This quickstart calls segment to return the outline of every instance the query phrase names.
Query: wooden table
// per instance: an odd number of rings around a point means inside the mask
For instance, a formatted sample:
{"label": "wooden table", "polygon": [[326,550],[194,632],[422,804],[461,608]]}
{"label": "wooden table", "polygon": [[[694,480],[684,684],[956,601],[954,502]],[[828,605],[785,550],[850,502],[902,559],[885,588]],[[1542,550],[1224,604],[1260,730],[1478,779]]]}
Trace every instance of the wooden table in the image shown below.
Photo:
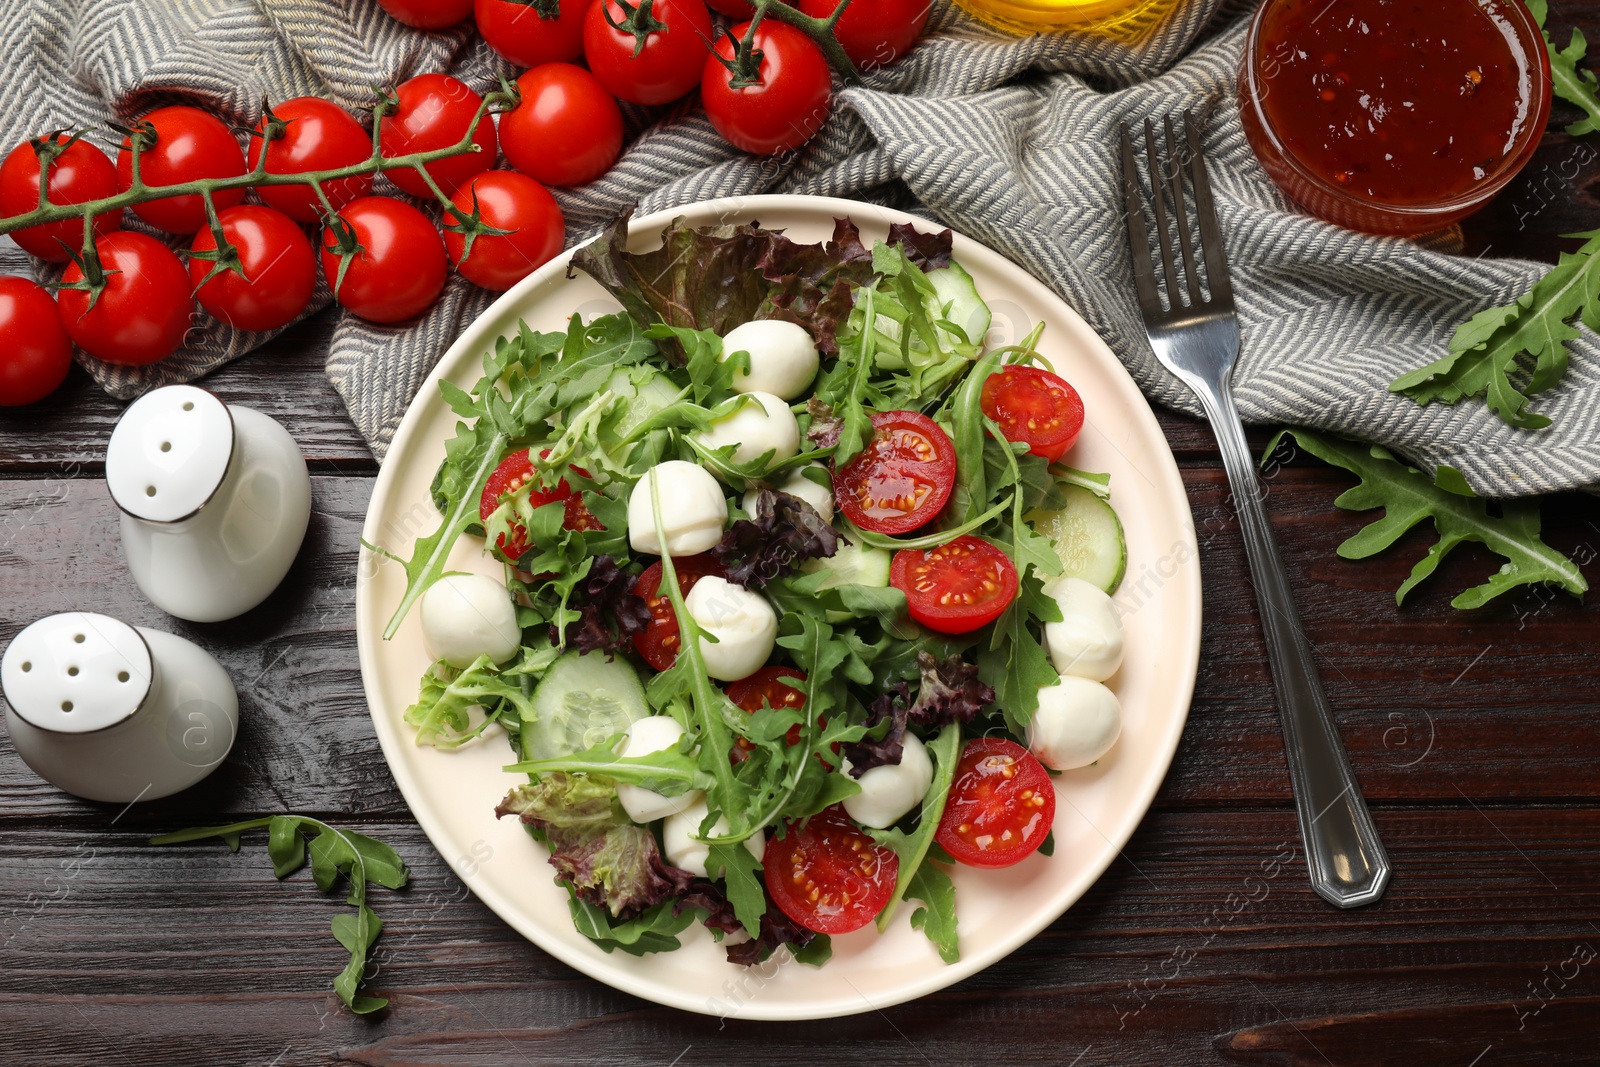
{"label": "wooden table", "polygon": [[[357,536],[377,469],[321,372],[332,319],[324,314],[206,381],[210,389],[282,420],[313,467],[315,510],[306,546],[283,587],[260,608],[231,623],[192,626],[166,616],[137,594],[120,559],[114,509],[101,480],[105,440],[120,410],[78,373],[54,400],[0,417],[0,642],[48,612],[90,608],[188,637],[217,654],[239,686],[243,729],[226,766],[185,795],[129,808],[76,801],[35,778],[0,738],[0,1061],[10,1064],[294,1065],[344,1061],[369,1065],[967,1063],[1131,1064],[1482,1065],[1593,1063],[1600,1059],[1600,708],[1600,610],[1533,589],[1476,613],[1451,610],[1449,598],[1498,564],[1475,546],[1463,548],[1400,610],[1392,594],[1429,539],[1417,532],[1376,562],[1342,562],[1334,548],[1365,521],[1330,504],[1351,478],[1310,460],[1288,463],[1271,480],[1271,512],[1346,743],[1396,868],[1387,898],[1355,913],[1329,908],[1308,888],[1254,598],[1216,449],[1202,424],[1163,413],[1201,531],[1206,607],[1201,669],[1188,727],[1164,788],[1125,851],[1089,893],[1041,937],[980,975],[914,1003],[821,1025],[726,1022],[647,1004],[577,974],[516,935],[466,890],[416,827],[378,749],[361,690],[353,629]],[[328,982],[344,961],[327,928],[341,906],[300,877],[277,883],[259,838],[236,857],[219,845],[151,848],[149,833],[288,810],[322,816],[393,842],[414,869],[411,888],[378,901],[385,923],[371,987],[392,999],[386,1014],[361,1019],[341,1011]],[[1472,226],[1473,251],[1554,258],[1560,234],[1600,225],[1600,151],[1554,133],[1523,178]],[[1545,504],[1546,536],[1600,584],[1600,503],[1573,495]],[[1565,3],[1551,19],[1600,40],[1600,3]]]}

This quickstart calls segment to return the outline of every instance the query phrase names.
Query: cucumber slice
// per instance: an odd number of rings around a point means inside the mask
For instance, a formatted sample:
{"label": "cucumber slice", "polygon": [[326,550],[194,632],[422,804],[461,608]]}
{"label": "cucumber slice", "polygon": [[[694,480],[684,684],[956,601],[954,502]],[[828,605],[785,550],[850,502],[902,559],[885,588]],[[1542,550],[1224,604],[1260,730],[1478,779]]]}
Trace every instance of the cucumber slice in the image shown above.
{"label": "cucumber slice", "polygon": [[1080,578],[1112,594],[1120,583],[1126,568],[1126,543],[1122,526],[1116,513],[1107,501],[1078,485],[1063,482],[1059,487],[1066,499],[1066,506],[1058,511],[1033,511],[1024,516],[1036,532],[1051,539],[1063,566],[1063,576]]}
{"label": "cucumber slice", "polygon": [[659,373],[652,375],[641,385],[635,384],[633,379],[639,367],[617,369],[607,381],[606,388],[624,400],[618,420],[614,428],[618,437],[625,437],[646,420],[675,401],[679,391],[668,376]]}
{"label": "cucumber slice", "polygon": [[531,701],[536,717],[524,722],[521,734],[525,760],[551,759],[578,753],[599,744],[651,713],[637,672],[621,656],[608,662],[604,653],[581,654],[573,651],[553,662],[534,692]]}
{"label": "cucumber slice", "polygon": [[974,279],[958,264],[954,262],[948,267],[928,272],[927,277],[936,290],[940,304],[946,308],[943,317],[963,330],[969,342],[981,348],[992,323],[992,317],[989,307],[979,294]]}
{"label": "cucumber slice", "polygon": [[852,543],[840,545],[833,557],[808,559],[801,567],[806,574],[825,571],[829,574],[817,588],[819,592],[847,585],[858,585],[882,588],[889,584],[892,556],[889,550]]}

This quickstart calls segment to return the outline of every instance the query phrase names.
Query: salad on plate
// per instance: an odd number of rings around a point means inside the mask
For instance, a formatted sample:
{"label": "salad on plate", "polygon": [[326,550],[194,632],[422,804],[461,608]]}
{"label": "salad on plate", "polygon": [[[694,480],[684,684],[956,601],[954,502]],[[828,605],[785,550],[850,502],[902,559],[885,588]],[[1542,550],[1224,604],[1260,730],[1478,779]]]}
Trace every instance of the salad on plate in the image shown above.
{"label": "salad on plate", "polygon": [[[1042,325],[1018,344],[989,349],[990,309],[952,253],[952,235],[898,225],[870,248],[847,218],[827,243],[804,245],[758,225],[668,228],[660,250],[630,253],[626,215],[572,260],[614,295],[622,311],[499,339],[471,393],[443,380],[443,398],[461,419],[431,488],[443,522],[402,560],[408,582],[385,637],[416,607],[431,663],[406,718],[421,745],[509,744],[506,770],[517,776],[495,815],[517,818],[547,850],[578,930],[604,949],[638,954],[675,949],[691,923],[704,922],[735,963],[756,964],[782,948],[815,965],[829,958],[829,936],[889,924],[904,908],[946,961],[959,959],[955,869],[1008,867],[1050,850],[1058,778],[1103,756],[1120,736],[1121,706],[1107,684],[1122,662],[1122,628],[1112,599],[1127,555],[1106,478],[1068,465],[1087,413],[1067,377],[1038,351]],[[446,570],[461,537],[479,538],[505,579]]]}

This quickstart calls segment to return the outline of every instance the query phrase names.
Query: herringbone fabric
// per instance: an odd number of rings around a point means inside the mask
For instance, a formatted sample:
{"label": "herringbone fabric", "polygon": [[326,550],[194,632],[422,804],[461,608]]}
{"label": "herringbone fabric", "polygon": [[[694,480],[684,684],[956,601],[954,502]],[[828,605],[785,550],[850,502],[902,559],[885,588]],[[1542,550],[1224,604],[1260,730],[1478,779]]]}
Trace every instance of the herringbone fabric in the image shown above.
{"label": "herringbone fabric", "polygon": [[[938,0],[929,37],[903,62],[840,94],[836,116],[810,147],[780,162],[750,158],[727,147],[689,105],[668,113],[629,112],[636,139],[616,169],[591,187],[557,193],[576,241],[633,203],[645,212],[714,197],[771,191],[847,196],[906,207],[947,223],[1000,250],[1050,284],[1100,331],[1151,397],[1193,413],[1190,396],[1152,358],[1136,311],[1119,204],[1113,139],[1118,123],[1189,107],[1205,120],[1205,144],[1232,264],[1246,345],[1235,383],[1241,409],[1249,421],[1310,425],[1382,442],[1423,463],[1456,465],[1483,494],[1513,496],[1569,488],[1600,489],[1600,367],[1591,335],[1576,343],[1568,381],[1535,405],[1556,420],[1544,431],[1510,430],[1475,401],[1423,409],[1386,391],[1392,377],[1437,358],[1457,323],[1524,290],[1544,268],[1534,264],[1458,257],[1454,232],[1419,242],[1364,237],[1323,224],[1295,210],[1263,175],[1243,137],[1232,89],[1243,37],[1237,1],[1192,0],[1142,42],[1133,46],[1072,34],[1007,39]],[[0,111],[0,145],[59,127],[130,118],[159,103],[201,102],[241,125],[255,121],[260,100],[316,92],[353,109],[370,102],[370,86],[444,68],[483,90],[509,69],[465,26],[431,35],[405,29],[367,0],[0,0],[0,72],[8,107]],[[336,331],[327,370],[375,453],[381,457],[407,404],[439,354],[493,297],[454,278],[439,305],[415,323],[381,328],[346,317]],[[191,333],[186,350],[157,367],[135,370],[88,366],[113,395],[130,397],[163,382],[193,379],[262,341],[206,322]]]}

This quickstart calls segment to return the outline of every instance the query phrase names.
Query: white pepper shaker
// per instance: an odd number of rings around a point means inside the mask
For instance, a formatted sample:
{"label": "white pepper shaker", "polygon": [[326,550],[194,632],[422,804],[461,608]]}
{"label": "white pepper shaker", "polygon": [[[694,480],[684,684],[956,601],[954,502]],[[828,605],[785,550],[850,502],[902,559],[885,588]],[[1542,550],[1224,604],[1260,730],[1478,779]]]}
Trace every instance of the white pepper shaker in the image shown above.
{"label": "white pepper shaker", "polygon": [[208,391],[184,384],[155,389],[130,405],[110,437],[105,474],[113,498],[121,511],[122,550],[137,585],[153,603],[174,616],[199,623],[230,619],[260,604],[280,584],[299,550],[309,522],[312,493],[306,464],[292,438],[275,420],[252,409],[224,403]]}
{"label": "white pepper shaker", "polygon": [[12,742],[26,764],[47,781],[71,793],[92,800],[126,803],[168,796],[201,781],[228,755],[237,732],[238,700],[230,677],[211,655],[185,639],[96,613],[70,612],[41,618],[21,631],[0,657],[0,684],[6,700],[6,723]]}

